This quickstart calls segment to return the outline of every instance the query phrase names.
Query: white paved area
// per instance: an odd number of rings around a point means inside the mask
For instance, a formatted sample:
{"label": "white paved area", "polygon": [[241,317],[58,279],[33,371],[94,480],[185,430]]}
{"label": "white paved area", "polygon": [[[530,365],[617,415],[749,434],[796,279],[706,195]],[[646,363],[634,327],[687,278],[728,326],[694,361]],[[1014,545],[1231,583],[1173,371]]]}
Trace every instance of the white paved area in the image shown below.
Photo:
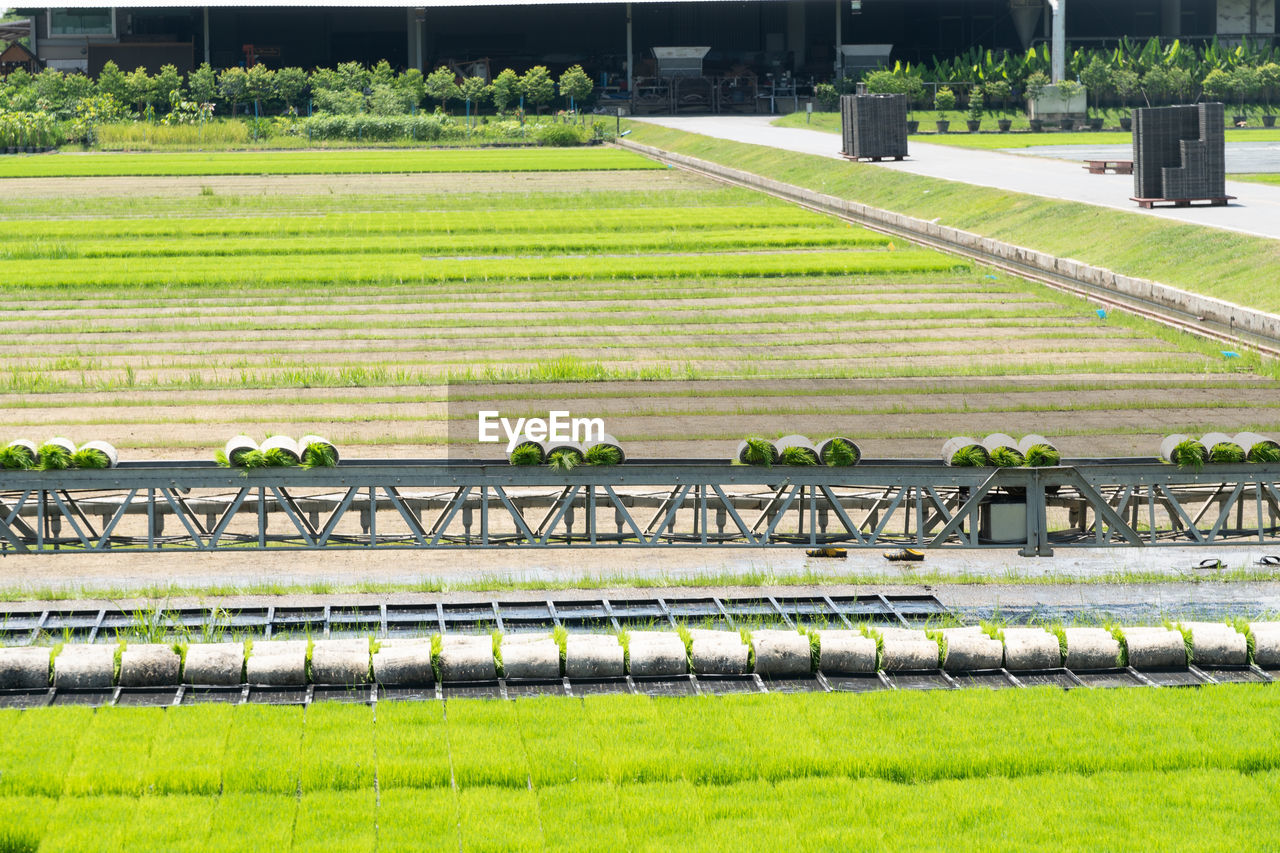
{"label": "white paved area", "polygon": [[[1227,193],[1238,198],[1227,207],[1157,208],[1145,211],[1129,200],[1133,192],[1133,177],[1122,175],[1088,175],[1081,163],[911,141],[908,160],[881,162],[878,167],[999,189],[1097,205],[1182,222],[1213,227],[1280,240],[1280,186],[1227,181]],[[648,117],[639,120],[707,136],[839,159],[840,137],[827,132],[771,126],[772,116],[683,116],[679,117]]]}

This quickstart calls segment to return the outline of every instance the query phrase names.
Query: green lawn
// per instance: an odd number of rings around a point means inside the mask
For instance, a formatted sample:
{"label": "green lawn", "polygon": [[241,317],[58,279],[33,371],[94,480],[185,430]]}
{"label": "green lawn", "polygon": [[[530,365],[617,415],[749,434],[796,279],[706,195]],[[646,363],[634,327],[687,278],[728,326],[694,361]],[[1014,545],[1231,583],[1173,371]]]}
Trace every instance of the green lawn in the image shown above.
{"label": "green lawn", "polygon": [[1262,174],[1235,174],[1230,177],[1234,180],[1239,180],[1280,186],[1280,174],[1274,173],[1266,173]]}
{"label": "green lawn", "polygon": [[[968,690],[951,693],[811,694],[665,699],[630,696],[378,704],[376,719],[370,707],[321,704],[300,708],[198,706],[169,709],[44,709],[0,712],[0,850],[225,849],[407,850],[792,849],[1151,849],[1177,837],[1179,849],[1272,849],[1280,842],[1280,824],[1265,817],[1280,806],[1280,751],[1264,727],[1280,710],[1280,693],[1272,686],[1226,685],[1194,690]],[[199,778],[171,758],[177,730],[192,734]]]}
{"label": "green lawn", "polygon": [[[1068,132],[1054,130],[1031,133],[1025,115],[1016,116],[1010,133],[997,132],[997,118],[1008,118],[1007,114],[988,114],[983,118],[979,133],[968,133],[965,123],[967,113],[956,111],[946,114],[950,123],[949,133],[941,134],[935,131],[936,112],[916,111],[920,132],[911,136],[914,141],[983,149],[1008,149],[1040,146],[1128,144],[1132,138],[1131,132],[1120,129],[1114,115],[1109,115],[1105,130],[1096,132],[1076,130]],[[772,122],[777,127],[803,127],[833,133],[841,132],[839,113],[815,113],[807,119],[804,113],[797,112],[780,117]],[[1234,142],[1280,141],[1280,128],[1259,128],[1228,128],[1225,132],[1226,141]]]}
{"label": "green lawn", "polygon": [[646,159],[612,148],[568,148],[562,149],[391,150],[273,152],[39,154],[0,158],[0,178],[37,177],[181,176],[238,175],[335,174],[558,171],[577,171],[664,168]]}

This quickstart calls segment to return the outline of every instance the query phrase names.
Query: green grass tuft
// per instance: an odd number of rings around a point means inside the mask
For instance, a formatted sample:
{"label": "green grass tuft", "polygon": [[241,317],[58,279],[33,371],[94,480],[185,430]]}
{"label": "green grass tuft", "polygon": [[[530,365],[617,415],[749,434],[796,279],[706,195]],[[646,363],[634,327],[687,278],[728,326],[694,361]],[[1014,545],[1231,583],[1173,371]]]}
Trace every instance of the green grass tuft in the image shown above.
{"label": "green grass tuft", "polygon": [[237,455],[239,465],[247,469],[256,469],[270,467],[271,463],[267,456],[261,450],[255,449]]}
{"label": "green grass tuft", "polygon": [[528,441],[517,446],[511,453],[509,457],[509,461],[511,465],[520,466],[534,466],[539,465],[543,462],[541,448],[535,444]]}
{"label": "green grass tuft", "polygon": [[1025,459],[1026,465],[1030,467],[1047,467],[1060,465],[1061,455],[1058,450],[1047,444],[1034,444],[1028,448]]}
{"label": "green grass tuft", "polygon": [[1200,442],[1193,438],[1188,438],[1176,445],[1172,452],[1172,462],[1179,467],[1199,472],[1207,460],[1207,451]]}
{"label": "green grass tuft", "polygon": [[265,467],[293,467],[299,464],[292,454],[282,448],[270,448],[264,451],[259,451],[265,461]]}
{"label": "green grass tuft", "polygon": [[749,465],[771,467],[775,460],[775,454],[773,444],[765,439],[757,437],[750,437],[745,440],[746,446],[743,456],[743,461]]}
{"label": "green grass tuft", "polygon": [[1248,462],[1264,464],[1275,464],[1280,463],[1280,446],[1269,442],[1261,442],[1256,444],[1248,451],[1247,458]]}
{"label": "green grass tuft", "polygon": [[553,470],[563,472],[569,471],[581,464],[583,460],[582,455],[575,450],[568,448],[555,451],[551,454],[547,461],[548,466]]}
{"label": "green grass tuft", "polygon": [[63,446],[50,443],[46,443],[39,448],[38,455],[38,466],[40,470],[64,470],[71,466],[72,454]]}
{"label": "green grass tuft", "polygon": [[859,460],[858,456],[853,447],[848,442],[841,438],[834,438],[823,448],[824,454],[823,461],[826,465],[836,467],[843,467],[855,465]]}
{"label": "green grass tuft", "polygon": [[37,459],[26,446],[19,445],[10,445],[0,449],[0,468],[7,470],[29,470],[36,467]]}
{"label": "green grass tuft", "polygon": [[219,467],[227,468],[231,467],[231,463],[223,449],[217,449],[214,453],[214,460]]}
{"label": "green grass tuft", "polygon": [[103,451],[92,448],[81,448],[70,456],[70,467],[82,469],[107,469],[110,465],[110,459]]}
{"label": "green grass tuft", "polygon": [[1246,457],[1245,451],[1238,445],[1232,442],[1220,442],[1209,448],[1209,462],[1217,464],[1231,464],[1244,462]]}
{"label": "green grass tuft", "polygon": [[328,468],[335,467],[338,462],[338,455],[336,450],[332,445],[322,442],[311,442],[303,449],[300,463],[303,468],[312,468],[323,467]]}

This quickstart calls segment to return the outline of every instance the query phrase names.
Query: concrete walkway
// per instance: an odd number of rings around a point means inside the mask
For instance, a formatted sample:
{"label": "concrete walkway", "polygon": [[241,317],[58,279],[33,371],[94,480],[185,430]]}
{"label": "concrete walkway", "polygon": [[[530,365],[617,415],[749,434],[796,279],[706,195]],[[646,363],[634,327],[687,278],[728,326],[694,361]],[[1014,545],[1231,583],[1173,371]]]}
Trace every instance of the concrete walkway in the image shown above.
{"label": "concrete walkway", "polygon": [[[1280,239],[1280,186],[1227,181],[1227,193],[1238,198],[1227,207],[1159,208],[1144,211],[1128,199],[1133,193],[1133,177],[1121,175],[1089,175],[1079,163],[993,151],[977,150],[912,141],[908,160],[878,163],[878,167],[926,176],[1069,201],[1081,202],[1175,221],[1218,228],[1273,239]],[[805,129],[774,127],[770,116],[700,116],[696,117],[647,117],[641,120],[667,127],[717,138],[839,159],[840,140],[835,134]]]}

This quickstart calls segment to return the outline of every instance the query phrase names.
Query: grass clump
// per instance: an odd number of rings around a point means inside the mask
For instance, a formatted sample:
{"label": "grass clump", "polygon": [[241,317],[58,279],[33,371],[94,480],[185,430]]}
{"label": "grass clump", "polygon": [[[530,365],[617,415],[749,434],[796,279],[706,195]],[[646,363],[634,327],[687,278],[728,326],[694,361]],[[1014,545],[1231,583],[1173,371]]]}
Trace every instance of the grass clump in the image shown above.
{"label": "grass clump", "polygon": [[984,467],[990,464],[991,460],[986,450],[978,445],[969,445],[958,450],[951,456],[951,466],[956,467]]}
{"label": "grass clump", "polygon": [[1275,464],[1280,463],[1280,446],[1270,442],[1260,442],[1251,447],[1246,456],[1247,461],[1252,463],[1267,464]]}
{"label": "grass clump", "polygon": [[746,446],[742,453],[742,461],[749,465],[771,467],[776,460],[776,451],[772,443],[765,439],[757,437],[745,438]]}
{"label": "grass clump", "polygon": [[1030,467],[1050,467],[1060,465],[1061,455],[1057,449],[1047,444],[1034,444],[1028,448],[1025,458],[1025,464]]}
{"label": "grass clump", "polygon": [[529,442],[525,442],[513,449],[509,456],[510,464],[516,466],[533,466],[540,465],[543,461],[541,448],[536,444]]}
{"label": "grass clump", "polygon": [[621,464],[623,458],[620,449],[614,445],[604,444],[596,444],[587,449],[583,459],[585,465],[600,465],[609,466]]}
{"label": "grass clump", "polygon": [[85,447],[79,449],[74,453],[70,455],[70,467],[82,469],[107,469],[110,465],[110,460],[106,453],[98,449]]}
{"label": "grass clump", "polygon": [[39,449],[37,457],[37,467],[41,470],[64,470],[71,466],[72,454],[67,448],[59,444],[50,442],[42,445]]}
{"label": "grass clump", "polygon": [[845,467],[855,465],[859,460],[858,456],[851,444],[843,438],[833,438],[823,449],[823,461],[826,465],[836,467]]}
{"label": "grass clump", "polygon": [[1245,450],[1233,442],[1220,442],[1213,445],[1209,450],[1209,462],[1216,464],[1231,464],[1244,462],[1246,457]]}
{"label": "grass clump", "polygon": [[1171,461],[1180,468],[1188,469],[1199,472],[1207,460],[1208,454],[1206,450],[1200,442],[1193,438],[1187,438],[1175,446],[1171,455]]}
{"label": "grass clump", "polygon": [[997,467],[1005,468],[1020,467],[1025,463],[1025,458],[1020,452],[1013,448],[1005,447],[998,447],[989,454],[990,462]]}
{"label": "grass clump", "polygon": [[786,465],[805,466],[813,466],[818,464],[818,459],[816,453],[807,447],[791,446],[784,448],[781,452],[781,462]]}

